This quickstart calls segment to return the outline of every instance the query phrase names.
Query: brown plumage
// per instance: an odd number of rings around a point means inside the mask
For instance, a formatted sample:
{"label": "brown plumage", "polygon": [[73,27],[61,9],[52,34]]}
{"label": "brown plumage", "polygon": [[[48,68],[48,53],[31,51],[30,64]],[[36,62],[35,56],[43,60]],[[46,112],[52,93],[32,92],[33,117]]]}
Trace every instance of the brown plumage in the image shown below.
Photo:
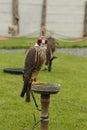
{"label": "brown plumage", "polygon": [[52,37],[48,37],[47,39],[48,41],[46,53],[46,63],[45,64],[48,68],[49,73],[51,70],[52,63],[53,59],[57,58],[53,56],[53,54],[55,51],[55,41]]}
{"label": "brown plumage", "polygon": [[23,79],[24,83],[22,91],[20,96],[23,97],[24,97],[24,96],[26,92],[26,101],[29,102],[30,100],[30,95],[31,85],[33,81],[36,81],[37,76],[46,58],[46,47],[44,43],[43,47],[40,42],[38,46],[38,44],[35,46],[29,49],[29,51],[28,51],[25,59],[24,70]]}

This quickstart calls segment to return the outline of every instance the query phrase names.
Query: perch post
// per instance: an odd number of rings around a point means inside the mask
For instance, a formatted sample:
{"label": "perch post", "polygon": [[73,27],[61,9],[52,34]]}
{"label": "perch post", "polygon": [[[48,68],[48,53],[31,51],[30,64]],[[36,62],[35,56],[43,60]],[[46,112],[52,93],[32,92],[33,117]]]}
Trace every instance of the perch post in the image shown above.
{"label": "perch post", "polygon": [[49,116],[49,112],[48,112],[50,100],[50,96],[51,94],[55,94],[59,92],[60,90],[60,85],[47,85],[41,84],[43,85],[33,85],[32,87],[32,91],[33,91],[41,95],[41,130],[48,130]]}

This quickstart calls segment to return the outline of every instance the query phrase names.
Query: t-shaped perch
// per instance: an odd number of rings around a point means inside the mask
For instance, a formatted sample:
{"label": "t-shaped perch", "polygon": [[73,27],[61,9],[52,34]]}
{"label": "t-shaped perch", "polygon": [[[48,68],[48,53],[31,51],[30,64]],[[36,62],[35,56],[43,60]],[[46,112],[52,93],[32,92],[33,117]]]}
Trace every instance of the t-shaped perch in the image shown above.
{"label": "t-shaped perch", "polygon": [[41,130],[48,130],[49,115],[48,111],[50,100],[50,96],[51,94],[55,94],[59,92],[60,90],[60,85],[56,84],[57,85],[52,84],[54,85],[50,84],[52,85],[44,84],[40,84],[42,85],[33,85],[31,89],[33,90],[31,91],[37,92],[35,93],[41,94]]}

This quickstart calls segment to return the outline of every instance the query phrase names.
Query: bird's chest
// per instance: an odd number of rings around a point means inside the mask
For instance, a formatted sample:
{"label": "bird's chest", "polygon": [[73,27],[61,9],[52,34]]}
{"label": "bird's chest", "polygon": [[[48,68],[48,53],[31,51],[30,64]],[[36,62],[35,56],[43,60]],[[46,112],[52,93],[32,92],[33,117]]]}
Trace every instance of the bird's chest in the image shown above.
{"label": "bird's chest", "polygon": [[38,49],[36,52],[35,59],[35,67],[33,71],[31,79],[32,79],[33,82],[34,78],[35,80],[37,76],[46,58],[46,50],[42,49]]}
{"label": "bird's chest", "polygon": [[45,48],[41,48],[37,50],[36,49],[36,54],[35,59],[36,63],[43,63],[46,59],[46,49]]}

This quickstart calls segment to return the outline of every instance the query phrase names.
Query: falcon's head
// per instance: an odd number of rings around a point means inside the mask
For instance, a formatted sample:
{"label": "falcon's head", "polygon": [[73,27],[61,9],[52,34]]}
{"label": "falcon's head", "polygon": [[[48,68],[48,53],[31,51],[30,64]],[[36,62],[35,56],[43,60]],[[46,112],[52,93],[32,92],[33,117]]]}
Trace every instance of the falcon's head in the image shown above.
{"label": "falcon's head", "polygon": [[45,46],[46,48],[48,40],[43,36],[42,36],[40,37],[39,37],[37,41],[37,45],[43,47]]}

